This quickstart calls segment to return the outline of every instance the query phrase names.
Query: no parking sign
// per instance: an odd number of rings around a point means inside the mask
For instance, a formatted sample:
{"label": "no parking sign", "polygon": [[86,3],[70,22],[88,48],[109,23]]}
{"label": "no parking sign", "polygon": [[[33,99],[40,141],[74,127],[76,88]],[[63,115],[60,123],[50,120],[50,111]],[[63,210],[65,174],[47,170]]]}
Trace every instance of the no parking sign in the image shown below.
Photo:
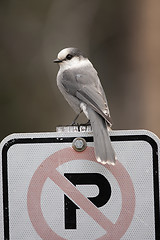
{"label": "no parking sign", "polygon": [[[0,197],[0,204],[2,215],[0,222],[0,233],[1,239],[22,240],[32,239],[37,240],[65,239],[70,240],[108,240],[128,239],[137,240],[158,240],[160,236],[159,201],[159,176],[158,172],[159,168],[158,164],[159,156],[159,140],[153,133],[146,131],[111,131],[111,138],[118,160],[115,166],[102,165],[96,161],[93,146],[93,138],[91,133],[87,132],[65,133],[47,133],[17,134],[11,135],[2,141],[1,146],[1,150],[2,162],[1,166],[2,182],[2,189]],[[72,147],[72,142],[77,137],[81,137],[86,140],[87,146],[83,152],[76,152]]]}

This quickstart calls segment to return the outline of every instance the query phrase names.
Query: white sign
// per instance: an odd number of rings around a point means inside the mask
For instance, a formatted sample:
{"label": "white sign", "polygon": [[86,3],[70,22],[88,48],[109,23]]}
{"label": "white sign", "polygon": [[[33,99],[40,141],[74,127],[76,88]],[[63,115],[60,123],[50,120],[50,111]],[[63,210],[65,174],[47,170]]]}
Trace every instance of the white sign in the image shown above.
{"label": "white sign", "polygon": [[[0,239],[9,240],[28,240],[32,239],[37,240],[59,240],[63,239],[72,240],[126,240],[130,239],[135,240],[160,240],[159,192],[159,168],[158,164],[159,158],[159,148],[160,144],[159,139],[152,133],[144,130],[142,131],[111,131],[111,138],[118,160],[115,166],[102,165],[96,161],[94,153],[92,134],[80,132],[72,133],[48,133],[14,134],[9,136],[2,141],[1,146],[1,155],[2,159],[0,167],[1,172],[2,186],[0,196],[0,210],[1,214],[0,225]],[[80,152],[75,151],[72,147],[72,142],[77,137],[84,138],[87,143],[87,147],[84,151]]]}

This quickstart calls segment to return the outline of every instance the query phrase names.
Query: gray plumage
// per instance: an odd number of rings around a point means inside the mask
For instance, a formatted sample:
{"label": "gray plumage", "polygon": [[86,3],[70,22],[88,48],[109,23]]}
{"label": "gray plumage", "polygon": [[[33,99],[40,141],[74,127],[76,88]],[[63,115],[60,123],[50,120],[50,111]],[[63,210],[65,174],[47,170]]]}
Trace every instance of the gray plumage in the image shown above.
{"label": "gray plumage", "polygon": [[60,64],[60,69],[57,75],[57,83],[58,87],[65,98],[70,105],[78,115],[82,110],[90,121],[93,131],[94,142],[95,148],[95,154],[98,162],[105,164],[106,163],[114,165],[116,160],[115,153],[112,146],[108,132],[107,126],[111,127],[111,119],[109,110],[105,94],[99,79],[96,71],[91,63],[78,49],[74,48],[66,48],[59,52],[58,57],[55,61]]}

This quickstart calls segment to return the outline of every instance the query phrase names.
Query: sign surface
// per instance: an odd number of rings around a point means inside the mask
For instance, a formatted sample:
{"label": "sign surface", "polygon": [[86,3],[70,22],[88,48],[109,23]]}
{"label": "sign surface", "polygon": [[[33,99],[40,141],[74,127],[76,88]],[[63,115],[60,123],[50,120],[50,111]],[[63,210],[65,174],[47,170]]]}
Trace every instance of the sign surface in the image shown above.
{"label": "sign surface", "polygon": [[[111,138],[118,160],[115,166],[102,165],[96,161],[94,153],[92,134],[80,132],[72,133],[49,133],[15,134],[11,135],[4,139],[1,144],[1,156],[2,160],[0,165],[2,184],[0,196],[0,239],[10,240],[26,240],[30,239],[39,240],[63,239],[72,240],[114,240],[120,239],[125,240],[131,239],[135,240],[139,239],[144,240],[156,240],[160,239],[159,199],[159,168],[158,164],[159,158],[159,140],[153,133],[143,130],[139,131],[110,131]],[[72,147],[72,142],[77,137],[81,137],[85,139],[87,143],[87,148],[82,152],[76,152]]]}

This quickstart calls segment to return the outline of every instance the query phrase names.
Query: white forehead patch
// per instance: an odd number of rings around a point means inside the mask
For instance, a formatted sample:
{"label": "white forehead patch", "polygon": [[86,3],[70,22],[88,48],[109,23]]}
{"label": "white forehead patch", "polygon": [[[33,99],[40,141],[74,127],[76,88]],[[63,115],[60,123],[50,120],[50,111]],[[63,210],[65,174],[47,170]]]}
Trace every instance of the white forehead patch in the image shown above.
{"label": "white forehead patch", "polygon": [[58,59],[63,60],[65,57],[66,59],[66,57],[70,52],[71,48],[66,48],[62,50],[58,53]]}

